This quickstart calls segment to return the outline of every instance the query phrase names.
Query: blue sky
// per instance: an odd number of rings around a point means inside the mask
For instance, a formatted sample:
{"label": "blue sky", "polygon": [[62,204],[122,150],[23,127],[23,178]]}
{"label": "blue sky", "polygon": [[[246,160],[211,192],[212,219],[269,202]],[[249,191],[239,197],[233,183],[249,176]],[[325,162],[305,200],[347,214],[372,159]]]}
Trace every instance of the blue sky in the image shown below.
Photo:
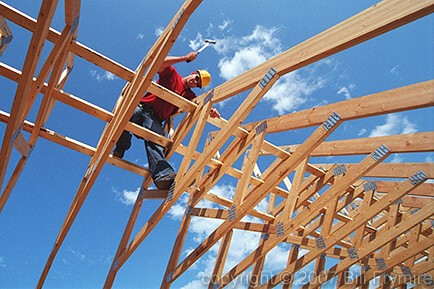
{"label": "blue sky", "polygon": [[[213,77],[210,89],[222,83],[373,5],[375,1],[314,0],[308,1],[232,1],[203,1],[192,16],[173,47],[170,55],[182,55],[200,47],[204,38],[217,39],[217,45],[207,49],[192,63],[179,63],[176,67],[182,75],[197,69],[208,69]],[[282,77],[248,117],[246,122],[272,117],[433,79],[433,16],[431,15]],[[0,288],[34,288],[88,165],[89,157],[40,138],[0,217]],[[142,180],[140,176],[107,164],[101,172],[57,256],[46,281],[45,288],[101,288],[104,282]],[[134,70],[183,2],[179,1],[82,1],[78,41],[129,68]],[[183,196],[119,271],[113,288],[158,288],[161,283],[188,196]],[[417,110],[344,122],[329,139],[345,139],[374,136],[433,131],[433,108]],[[78,57],[64,90],[110,111],[114,106],[125,81]],[[94,147],[97,143],[106,123],[57,102],[45,127]],[[9,21],[14,38],[0,59],[4,63],[21,71],[32,34]],[[219,247],[215,247],[173,284],[172,288],[206,288],[202,281],[210,272]],[[228,270],[256,247],[260,235],[246,232],[237,232],[229,256]],[[193,218],[181,259],[219,225],[215,221]],[[266,139],[278,145],[303,143],[313,128],[268,135]],[[265,269],[268,274],[277,273],[286,263],[288,245],[281,245],[269,254]],[[17,85],[1,76],[0,110],[10,112]],[[40,0],[5,0],[8,4],[35,18],[41,4]],[[143,143],[133,139],[133,146],[126,154],[125,160],[147,166]],[[401,162],[433,162],[433,153],[391,155],[386,161]],[[216,105],[223,117],[229,119],[247,94],[242,94]],[[235,179],[226,177],[213,189],[214,193],[231,197],[236,186]],[[145,201],[137,223],[142,225],[159,205],[160,201]],[[61,32],[64,24],[63,0],[59,3],[52,27]],[[9,179],[20,155],[14,149],[1,191]],[[34,121],[41,101],[39,96],[27,120]],[[41,59],[48,55],[53,44],[46,43]],[[178,154],[170,160],[178,168],[181,159]],[[7,125],[0,123],[0,135],[4,134]],[[319,158],[315,161],[335,162],[334,159]],[[202,202],[199,206],[217,206]],[[362,158],[354,157],[347,161],[357,161]],[[265,210],[266,202],[258,206]],[[199,95],[206,90],[196,90]],[[210,125],[207,130],[216,130]]]}

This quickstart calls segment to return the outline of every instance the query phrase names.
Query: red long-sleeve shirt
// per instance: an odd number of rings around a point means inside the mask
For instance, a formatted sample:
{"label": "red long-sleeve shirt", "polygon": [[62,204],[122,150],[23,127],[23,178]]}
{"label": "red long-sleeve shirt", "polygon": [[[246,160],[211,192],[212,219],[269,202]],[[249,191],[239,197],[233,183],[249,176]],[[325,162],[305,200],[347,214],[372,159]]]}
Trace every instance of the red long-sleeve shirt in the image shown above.
{"label": "red long-sleeve shirt", "polygon": [[[189,100],[195,99],[196,95],[190,88],[184,86],[184,84],[182,81],[182,77],[176,70],[173,66],[169,66],[159,73],[159,78],[157,83],[164,87]],[[172,104],[166,101],[159,98],[155,95],[148,92],[144,96],[141,101],[141,102],[146,104],[149,107],[154,110],[161,120],[165,120],[177,112],[178,108]]]}

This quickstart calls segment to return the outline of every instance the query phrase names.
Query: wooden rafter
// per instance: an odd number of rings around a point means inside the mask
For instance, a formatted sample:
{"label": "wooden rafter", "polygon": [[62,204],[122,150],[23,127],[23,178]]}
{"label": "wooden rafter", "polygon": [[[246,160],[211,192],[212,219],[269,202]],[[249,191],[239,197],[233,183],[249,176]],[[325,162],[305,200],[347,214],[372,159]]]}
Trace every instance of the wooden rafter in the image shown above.
{"label": "wooden rafter", "polygon": [[[79,211],[105,163],[109,163],[143,177],[143,183],[106,278],[104,288],[111,288],[118,272],[183,193],[189,193],[189,198],[160,288],[169,288],[179,277],[220,240],[220,245],[209,285],[209,289],[222,288],[252,267],[248,288],[271,288],[279,284],[284,288],[291,288],[296,273],[312,264],[315,275],[303,288],[316,288],[335,277],[337,288],[368,288],[370,280],[379,278],[382,288],[405,288],[405,283],[423,284],[425,278],[433,279],[434,234],[434,184],[425,180],[434,178],[434,164],[428,161],[417,163],[383,163],[393,153],[425,153],[434,151],[433,131],[408,134],[342,140],[324,141],[342,122],[434,106],[433,80],[417,83],[277,117],[243,124],[256,105],[277,81],[279,77],[430,14],[434,12],[434,0],[387,0],[377,4],[203,94],[193,103],[151,81],[190,16],[200,4],[201,0],[187,0],[134,71],[76,41],[81,0],[65,0],[65,26],[62,32],[49,27],[58,1],[43,1],[38,19],[33,18],[0,1],[0,38],[11,34],[2,23],[4,18],[30,31],[32,38],[22,72],[0,62],[0,75],[18,84],[10,114],[0,110],[0,121],[7,125],[0,154],[0,186],[1,188],[13,145],[22,155],[0,199],[0,212],[4,206],[26,162],[32,147],[40,137],[89,156],[90,162],[40,277],[37,288],[42,287],[52,264]],[[168,191],[150,190],[149,169],[110,156],[114,143],[124,129],[166,147],[168,159],[176,153],[182,156],[174,188]],[[62,90],[71,72],[76,55],[125,80],[126,84],[111,112]],[[45,124],[56,100],[107,123],[97,146],[93,147],[50,130]],[[184,116],[169,138],[128,122],[129,117],[146,90],[174,104]],[[235,230],[242,230],[261,234],[257,248],[229,271],[223,272]],[[214,218],[222,221],[221,225],[184,259],[179,261],[192,218]],[[286,269],[261,284],[266,255],[282,243],[290,244]],[[242,92],[249,93],[230,119],[212,119],[208,117],[212,105]],[[312,127],[316,130],[301,144],[276,145],[267,140],[268,134]],[[229,198],[214,194],[210,191],[226,175],[236,178],[237,183],[233,197]],[[328,163],[312,164],[314,156],[351,156],[366,155],[359,163],[341,164]],[[148,199],[163,199],[162,203],[144,224],[136,224],[143,202]],[[44,95],[34,124],[25,120],[38,94]],[[42,61],[39,73],[35,75],[42,47],[47,40],[54,44],[50,54]],[[217,128],[209,134],[202,152],[199,144],[207,123]],[[201,200],[207,200],[220,207],[207,208],[197,207]],[[351,266],[358,266],[358,278],[348,279]],[[263,156],[273,161],[265,169],[258,166]],[[269,202],[265,213],[255,207],[264,200]],[[326,258],[334,258],[337,264],[325,270]],[[258,218],[254,221],[243,221],[247,215]],[[241,170],[234,165],[238,160],[243,160]],[[131,235],[136,225],[141,226],[136,235]],[[20,130],[30,134],[28,142]],[[12,141],[19,128],[18,138]]]}
{"label": "wooden rafter", "polygon": [[[333,111],[339,111],[344,121],[402,111],[432,106],[434,105],[434,97],[432,93],[434,86],[434,80],[423,82],[369,95],[309,109],[284,115],[266,120],[269,125],[267,129],[267,133],[272,133],[308,127],[318,125],[324,121]],[[249,130],[255,123],[244,125]]]}
{"label": "wooden rafter", "polygon": [[29,97],[29,89],[39,60],[39,56],[42,50],[51,22],[53,16],[57,5],[57,1],[52,1],[44,0],[39,11],[38,22],[39,24],[35,30],[30,43],[29,48],[23,68],[23,73],[18,84],[11,112],[11,121],[8,123],[0,152],[0,187],[3,183],[6,170],[8,165],[11,152],[11,148],[10,144],[13,136],[22,124],[26,116],[24,109],[26,103]]}
{"label": "wooden rafter", "polygon": [[234,78],[215,88],[219,96],[214,101],[219,102],[254,86],[262,77],[270,67],[274,67],[279,75],[283,75],[348,48],[368,40],[381,34],[394,29],[422,17],[428,15],[434,11],[434,4],[429,0],[415,2],[409,1],[390,0],[392,1],[383,1],[321,33],[285,52],[246,72]]}

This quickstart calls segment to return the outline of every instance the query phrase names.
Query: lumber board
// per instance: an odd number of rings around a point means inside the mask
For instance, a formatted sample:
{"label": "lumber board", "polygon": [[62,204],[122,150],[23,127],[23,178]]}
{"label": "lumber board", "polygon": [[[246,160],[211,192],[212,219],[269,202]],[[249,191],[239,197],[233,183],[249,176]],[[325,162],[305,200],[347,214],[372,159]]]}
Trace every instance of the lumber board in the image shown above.
{"label": "lumber board", "polygon": [[11,111],[11,118],[6,128],[0,153],[0,180],[0,187],[2,187],[3,182],[7,166],[9,162],[11,151],[10,143],[12,136],[25,119],[25,115],[23,115],[24,107],[27,101],[28,94],[30,85],[32,81],[47,34],[55,9],[57,5],[57,1],[50,1],[44,0],[39,11],[38,20],[39,24],[36,29],[31,39],[28,52],[27,52],[23,68],[23,73],[17,88]]}
{"label": "lumber board", "polygon": [[[384,136],[365,138],[352,139],[332,141],[325,142],[319,146],[312,154],[312,156],[330,156],[353,155],[362,155],[367,154],[380,145],[385,144],[390,148],[391,153],[420,152],[429,152],[434,151],[434,132],[421,132],[419,133]],[[283,149],[289,149],[292,151],[296,151],[299,145],[291,145],[280,147]]]}
{"label": "lumber board", "polygon": [[215,90],[220,96],[214,100],[217,103],[252,87],[266,72],[269,67],[275,67],[277,73],[281,76],[295,70],[356,45],[430,14],[434,11],[434,2],[430,0],[419,1],[415,2],[410,0],[392,0],[380,2],[369,8],[315,36],[244,73],[216,87]]}
{"label": "lumber board", "polygon": [[[114,129],[107,127],[107,134],[110,139],[117,139],[122,131],[118,128],[124,128],[128,119],[125,118],[125,111],[127,116],[131,115],[134,109],[133,105],[137,105],[141,97],[148,88],[154,75],[156,74],[164,59],[166,57],[176,38],[192,13],[198,7],[201,2],[200,0],[187,0],[171,21],[157,41],[148,53],[136,71],[136,75],[128,89],[128,94],[132,93],[134,97],[124,97],[133,100],[125,104],[121,101],[119,106],[116,107],[115,112],[118,111],[121,116],[113,121],[115,124]],[[113,283],[115,275],[119,269],[146,236],[158,223],[174,202],[176,202],[180,195],[180,191],[176,186],[174,195],[172,200],[162,204],[149,219],[139,232],[133,239],[127,249],[114,259],[111,269],[108,274],[105,285],[109,287]],[[105,143],[104,148],[111,149],[110,143]],[[127,106],[126,112],[123,108],[124,105]],[[146,73],[142,76],[146,70]]]}
{"label": "lumber board", "polygon": [[[76,40],[81,0],[66,0],[64,8],[65,27],[61,33],[49,26],[58,1],[43,0],[39,17],[35,19],[0,1],[0,38],[12,33],[3,23],[4,18],[30,31],[33,35],[22,72],[0,62],[0,74],[18,84],[11,112],[0,111],[0,121],[7,125],[0,153],[0,188],[3,182],[12,147],[10,140],[20,126],[21,132],[16,146],[22,155],[0,199],[0,213],[26,163],[32,147],[40,137],[90,157],[90,161],[36,287],[42,288],[51,266],[82,205],[106,162],[144,177],[142,186],[123,233],[103,288],[111,288],[117,273],[183,193],[188,193],[189,197],[161,286],[166,289],[214,245],[221,241],[209,289],[222,288],[253,265],[248,288],[271,288],[284,281],[282,288],[291,288],[293,280],[286,280],[284,275],[296,273],[311,263],[317,276],[302,288],[318,288],[326,281],[336,277],[338,288],[368,288],[367,281],[380,276],[383,288],[405,288],[407,282],[413,282],[417,288],[422,288],[422,274],[432,274],[434,202],[434,184],[417,182],[421,177],[414,172],[421,169],[425,174],[424,180],[434,178],[434,163],[382,163],[392,153],[434,152],[434,132],[340,140],[324,141],[337,126],[328,131],[326,123],[333,112],[340,114],[338,124],[347,121],[434,106],[434,80],[429,80],[272,118],[242,124],[259,101],[280,77],[433,13],[434,0],[385,0],[322,32],[190,101],[155,83],[152,79],[188,19],[202,0],[187,0],[135,70],[126,67]],[[115,141],[124,129],[165,147],[168,159],[177,152],[183,159],[178,171],[175,188],[172,192],[148,190],[151,182],[149,169],[113,157],[110,153]],[[76,55],[123,79],[127,82],[111,112],[97,105],[62,90],[71,70]],[[44,127],[56,100],[107,123],[96,148]],[[129,117],[146,90],[174,104],[184,116],[171,137],[167,138],[129,122]],[[257,249],[223,275],[234,229],[262,233]],[[222,224],[183,260],[179,261],[192,217],[216,218],[222,220]],[[267,254],[282,242],[291,244],[286,268],[263,285],[259,282]],[[277,146],[265,139],[266,134],[320,126],[304,143]],[[208,117],[212,105],[244,92],[248,95],[230,119]],[[234,196],[231,200],[209,192],[226,174],[237,180]],[[367,155],[360,163],[343,164],[313,164],[308,161],[315,156],[356,156]],[[136,224],[143,200],[165,199],[144,224]],[[376,267],[378,257],[385,258],[386,269],[361,271],[360,278],[350,282],[345,279],[352,265]],[[34,124],[26,120],[26,116],[39,92],[45,94]],[[55,44],[44,63],[38,63],[41,49],[47,40]],[[210,133],[202,153],[198,146],[207,123],[218,129]],[[269,156],[274,161],[260,173],[257,161],[263,156]],[[225,207],[221,209],[196,207],[201,200],[208,200]],[[257,211],[256,205],[266,198],[270,198],[266,212]],[[337,264],[325,271],[326,258],[334,258]],[[242,218],[248,215],[259,218],[259,222],[243,222]],[[402,265],[408,266],[414,276],[404,276]],[[384,273],[399,277],[399,281],[385,278]],[[137,234],[131,238],[135,225],[142,225]],[[241,169],[236,168],[236,161],[244,158]],[[377,148],[385,144],[387,152],[383,154]],[[320,248],[317,241],[323,237],[325,245]],[[358,258],[353,258],[350,248],[356,250]],[[42,67],[38,75],[34,75],[38,64]],[[300,256],[301,249],[308,250],[307,254]],[[270,67],[275,71],[270,79]]]}
{"label": "lumber board", "polygon": [[[103,133],[98,144],[97,149],[90,162],[86,173],[80,185],[64,223],[60,231],[55,245],[48,259],[43,272],[40,277],[37,288],[41,288],[45,280],[52,263],[75,218],[105,162],[114,144],[113,139],[117,139],[126,125],[136,105],[164,60],[170,49],[173,43],[168,39],[175,39],[188,19],[189,13],[180,13],[179,21],[175,18],[169,23],[175,27],[169,31],[168,27],[160,38],[164,40],[164,48],[157,51],[153,60],[150,66],[143,77],[140,71],[145,69],[144,65],[140,66],[136,75],[136,79],[141,79],[138,89],[134,93],[134,97],[131,97],[130,103],[125,103],[125,110],[120,111],[119,108],[115,112],[112,120],[106,128]],[[197,6],[199,1],[187,3],[184,10],[194,10]],[[110,283],[111,277],[116,271],[111,270],[106,282]]]}
{"label": "lumber board", "polygon": [[[113,119],[113,113],[106,110],[94,104],[69,93],[63,91],[57,88],[56,87],[53,91],[52,97],[57,100],[70,106],[104,121],[109,122]],[[132,123],[128,123],[125,128],[127,130],[146,139],[150,140],[165,147],[169,147],[172,141],[163,136],[157,134],[149,130]],[[0,63],[0,74],[16,82],[18,82],[21,76],[21,71],[18,70],[3,63]],[[44,93],[48,90],[48,84],[44,83],[43,87],[41,88],[41,92]]]}
{"label": "lumber board", "polygon": [[11,31],[4,17],[0,16],[0,56],[2,55],[12,40],[13,36]]}
{"label": "lumber board", "polygon": [[[325,241],[325,246],[321,249],[315,248],[309,252],[303,257],[296,261],[298,270],[306,265],[320,254],[326,249],[329,248],[344,237],[349,235],[353,231],[365,223],[365,220],[377,214],[392,203],[414,188],[417,184],[413,185],[410,181],[403,181],[399,187],[395,189],[393,194],[387,195],[381,202],[377,202],[352,219],[354,220],[347,224],[334,234],[328,237]],[[375,242],[370,242],[371,246],[364,246],[362,250],[369,250],[369,254],[376,249],[380,242],[379,240],[385,241],[387,244],[393,236],[397,236],[409,229],[408,225],[413,226],[426,219],[431,217],[434,213],[433,209],[434,207],[434,203],[425,208],[422,213],[414,215],[417,220],[411,219],[396,226],[391,228],[388,234],[379,235],[382,237],[377,237]],[[281,272],[274,277],[272,282],[275,283],[277,279],[281,283],[283,276]],[[337,266],[347,267],[345,263],[340,262]],[[265,288],[265,284],[259,288]],[[284,269],[282,272],[287,273]],[[352,262],[356,260],[348,260]]]}
{"label": "lumber board", "polygon": [[[315,284],[319,284],[329,280],[333,276],[345,268],[349,268],[353,264],[355,264],[357,260],[364,256],[366,256],[382,246],[388,243],[393,239],[425,220],[431,217],[434,213],[434,204],[427,207],[421,212],[410,219],[395,226],[390,227],[386,233],[377,237],[374,241],[358,249],[358,258],[353,260],[347,258],[329,270],[332,271],[319,276],[310,282],[307,286],[303,287],[304,289],[311,288],[316,288]],[[434,241],[432,239],[426,238],[426,240],[418,244],[418,246],[412,246],[412,249],[407,251],[406,253],[402,252],[394,255],[399,257],[391,262],[391,258],[387,258],[387,264],[390,266],[404,261],[411,256],[420,252],[434,245]],[[369,270],[368,273],[369,274],[374,272],[379,275],[385,271],[377,268],[377,270]],[[342,287],[347,289],[348,284],[347,284]],[[370,278],[364,280],[370,280]]]}
{"label": "lumber board", "polygon": [[[47,128],[43,127],[38,132],[41,137],[59,145],[63,146],[70,149],[84,154],[90,156],[92,156],[96,150],[96,148],[89,145],[76,140],[72,138],[61,135]],[[149,174],[149,171],[145,168],[137,165],[133,163],[110,156],[108,163],[137,174],[140,175],[145,176]],[[34,129],[34,124],[26,120],[23,125],[23,130],[27,132],[32,133]],[[7,112],[0,111],[0,121],[5,123],[9,122],[10,116]]]}
{"label": "lumber board", "polygon": [[[68,54],[68,45],[76,29],[77,28],[66,24],[59,41],[55,45],[39,74],[36,81],[32,82],[32,88],[29,97],[34,98],[40,91],[43,85],[49,71],[51,71],[47,89],[45,91],[43,99],[39,109],[35,124],[35,129],[31,136],[29,141],[32,146],[36,143],[38,136],[37,132],[45,123],[49,115],[54,104],[52,96],[53,91],[57,84]],[[32,105],[33,99],[26,104],[25,111],[25,116]],[[43,74],[44,67],[49,67],[49,69]]]}
{"label": "lumber board", "polygon": [[[88,47],[74,40],[73,40],[70,48],[70,52],[75,54],[84,59],[114,74],[119,77],[128,81],[132,80],[134,76],[134,71],[124,66]],[[35,19],[16,9],[7,4],[0,1],[0,15],[1,15],[18,25],[32,32],[35,32],[37,24]],[[46,39],[55,44],[60,36],[60,32],[50,27],[47,37]]]}
{"label": "lumber board", "polygon": [[[387,152],[384,156],[376,160],[368,156],[355,168],[351,172],[347,172],[342,178],[312,203],[311,207],[300,212],[292,219],[286,222],[284,228],[284,234],[280,236],[272,235],[262,247],[253,252],[225,275],[225,284],[231,281],[242,272],[246,270],[249,266],[259,258],[268,252],[284,239],[295,228],[297,228],[307,223],[317,216],[330,199],[333,196],[338,192],[342,192],[363,175],[365,171],[367,171],[378,163],[387,156]],[[316,212],[316,214],[312,214],[312,212]]]}
{"label": "lumber board", "polygon": [[[369,117],[391,113],[417,109],[432,106],[434,105],[434,96],[432,92],[434,89],[434,80],[427,81],[372,94],[343,101],[296,112],[287,114],[272,118],[265,119],[269,125],[267,129],[267,133],[272,133],[309,127],[317,125],[321,123],[333,112],[339,112],[344,121]],[[246,129],[250,129],[258,122],[252,122],[244,125]]]}
{"label": "lumber board", "polygon": [[[107,122],[111,120],[113,116],[113,113],[71,94],[54,88],[53,95],[55,99],[86,113],[87,113]],[[172,145],[171,141],[167,139],[133,123],[129,123],[126,127],[128,131],[166,147],[171,147]],[[18,82],[21,75],[21,71],[0,62],[0,74],[14,81]],[[114,158],[109,158],[109,163],[114,164],[123,168],[139,174],[143,176],[147,176],[148,171],[142,168],[137,169],[137,166],[131,167],[131,163],[124,161],[119,162]],[[64,144],[65,146],[92,156],[94,152],[86,151],[88,150],[82,151],[81,147],[87,147],[86,145],[82,145],[70,147],[70,142],[64,142],[64,138],[52,140],[59,144]],[[262,213],[255,210],[252,211],[252,215],[266,220],[270,220],[271,216]],[[220,197],[207,194],[206,198],[217,202],[220,204],[228,203]],[[242,175],[242,172],[234,168],[230,168],[228,172],[231,175],[238,178]],[[180,143],[179,145],[175,146],[177,152],[181,154],[186,154],[188,149]],[[276,189],[279,195],[284,196],[287,194],[283,189],[276,187]],[[262,182],[258,178],[252,177],[252,184],[257,185]],[[211,164],[215,166],[221,166],[222,163],[212,158]],[[45,94],[48,84],[44,84],[41,90]],[[194,159],[199,158],[199,153],[195,152]],[[51,135],[57,135],[57,134],[51,131]],[[172,143],[175,144],[176,140]],[[191,104],[195,106],[197,104]],[[30,132],[32,130],[26,130]]]}
{"label": "lumber board", "polygon": [[[365,177],[386,178],[408,178],[411,176],[411,172],[418,170],[424,171],[428,179],[434,179],[434,163],[430,162],[426,162],[412,163],[406,162],[404,163],[382,163],[366,174]],[[332,164],[326,164],[322,163],[320,164],[314,164],[317,166],[327,170],[331,168]],[[344,165],[349,168],[355,164],[345,163]]]}
{"label": "lumber board", "polygon": [[[195,179],[195,173],[203,169],[206,164],[218,150],[230,137],[235,130],[237,130],[238,126],[247,116],[253,108],[277,80],[279,78],[272,75],[265,85],[258,83],[253,90],[240,106],[240,108],[230,119],[228,123],[217,135],[212,141],[210,145],[205,147],[204,151],[200,157],[196,161],[189,170],[189,171],[181,181],[179,185],[177,184],[176,190],[180,190],[181,193],[187,184],[191,182]],[[170,271],[163,280],[162,287],[165,287],[177,278],[177,274],[173,274]],[[196,195],[192,205],[197,203],[207,190],[205,188],[202,193]],[[174,277],[167,278],[169,275]]]}
{"label": "lumber board", "polygon": [[[407,195],[412,196],[419,196],[430,197],[434,197],[434,183],[424,183],[414,190]],[[399,184],[399,182],[387,181],[376,181],[377,187],[377,191],[380,192],[386,192],[386,193],[390,191]]]}
{"label": "lumber board", "polygon": [[261,201],[270,188],[281,182],[286,175],[285,172],[288,174],[300,163],[305,159],[310,152],[329,135],[336,129],[340,122],[339,120],[328,130],[321,126],[305,141],[303,150],[298,151],[285,161],[279,161],[280,165],[278,167],[279,174],[275,173],[270,173],[269,176],[264,176],[265,182],[260,186],[249,191],[247,199],[245,201],[237,211],[235,219],[225,222],[219,227],[206,239],[187,257],[177,266],[173,273],[173,278],[177,278],[180,274],[188,268],[213,245],[234,226],[234,223],[242,219],[244,215]]}
{"label": "lumber board", "polygon": [[[427,249],[433,246],[434,242],[430,238],[426,238],[426,239],[419,241],[413,246],[406,248],[401,248],[401,250],[397,250],[398,252],[386,259],[387,268],[385,269],[376,268],[376,270],[370,270],[366,272],[354,280],[353,282],[345,284],[342,288],[352,288],[353,284],[357,286],[361,283],[365,283],[377,276],[381,276],[381,274],[403,262],[422,251]],[[305,288],[311,288],[310,286]]]}

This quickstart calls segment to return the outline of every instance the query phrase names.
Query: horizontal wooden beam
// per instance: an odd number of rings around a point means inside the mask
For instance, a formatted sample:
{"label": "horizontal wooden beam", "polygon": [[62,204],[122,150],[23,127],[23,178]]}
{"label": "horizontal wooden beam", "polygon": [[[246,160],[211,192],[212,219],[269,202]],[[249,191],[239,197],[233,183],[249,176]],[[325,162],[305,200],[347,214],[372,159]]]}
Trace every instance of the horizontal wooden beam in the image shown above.
{"label": "horizontal wooden beam", "polygon": [[[428,197],[434,197],[434,183],[431,183],[425,182],[410,192],[409,195],[421,196]],[[399,185],[399,182],[387,181],[376,181],[377,188],[376,191],[379,192],[389,192]]]}
{"label": "horizontal wooden beam", "polygon": [[[96,65],[110,72],[127,81],[131,81],[134,75],[134,71],[120,64],[109,58],[86,46],[74,40],[71,42],[70,49],[71,52]],[[37,24],[35,19],[16,9],[0,1],[0,15],[1,15],[18,25],[32,32],[36,31]],[[55,44],[60,36],[60,32],[52,28],[49,28],[47,39],[51,42]]]}
{"label": "horizontal wooden beam", "polygon": [[23,73],[18,83],[11,110],[11,116],[6,128],[0,152],[0,189],[2,186],[7,166],[9,162],[12,149],[10,144],[13,136],[16,131],[22,124],[26,116],[25,106],[27,105],[30,97],[29,94],[30,89],[45,42],[48,32],[58,1],[50,1],[44,0],[41,5],[38,16],[38,23],[32,36],[30,42],[23,66]]}
{"label": "horizontal wooden beam", "polygon": [[216,87],[214,91],[218,92],[218,97],[214,102],[219,102],[253,87],[262,77],[270,67],[274,67],[281,76],[295,70],[306,66],[312,63],[349,48],[413,21],[430,14],[434,11],[434,4],[432,0],[427,0],[414,2],[410,0],[391,0],[389,1],[382,1],[346,20],[311,38],[279,55],[244,73]]}
{"label": "horizontal wooden beam", "polygon": [[[43,127],[38,132],[39,136],[45,139],[57,144],[78,152],[82,153],[86,155],[91,156],[96,152],[96,148],[67,136],[64,136],[49,129]],[[150,173],[146,168],[142,167],[130,162],[117,158],[110,156],[107,162],[110,164],[114,165],[131,172],[142,176],[146,176]],[[34,124],[26,120],[23,124],[23,130],[27,132],[32,133],[34,129]],[[7,123],[10,118],[9,114],[0,110],[0,122]]]}
{"label": "horizontal wooden beam", "polygon": [[[266,119],[268,124],[267,133],[272,133],[303,128],[314,126],[323,122],[331,113],[336,112],[340,114],[344,121],[403,111],[433,106],[434,104],[434,96],[432,92],[434,89],[434,80],[423,82],[365,96],[317,107],[272,118]],[[243,125],[249,130],[257,124],[257,121]]]}
{"label": "horizontal wooden beam", "polygon": [[[93,116],[106,122],[110,122],[113,117],[113,113],[85,100],[56,88],[54,88],[52,95],[53,98],[74,108]],[[125,129],[137,135],[166,147],[172,142],[167,138],[133,123],[129,122],[126,126]],[[18,82],[21,76],[21,71],[14,68],[3,63],[0,63],[0,74],[16,82]],[[45,82],[40,90],[45,93],[48,86]]]}
{"label": "horizontal wooden beam", "polygon": [[[428,179],[434,179],[434,163],[429,162],[421,163],[382,163],[367,173],[364,177],[389,178],[410,178],[413,172],[418,170],[422,170],[426,174]],[[333,166],[330,164],[315,164],[315,165],[324,169],[328,170]],[[349,169],[356,164],[347,164],[346,162],[345,167]]]}
{"label": "horizontal wooden beam", "polygon": [[[420,133],[396,135],[353,139],[332,141],[324,142],[312,152],[312,156],[331,156],[354,155],[363,155],[368,154],[374,150],[382,144],[384,144],[389,148],[391,153],[422,152],[430,152],[434,151],[434,132],[420,132]],[[291,151],[296,151],[299,145],[290,145],[288,146],[282,146],[281,149],[288,149]]]}

